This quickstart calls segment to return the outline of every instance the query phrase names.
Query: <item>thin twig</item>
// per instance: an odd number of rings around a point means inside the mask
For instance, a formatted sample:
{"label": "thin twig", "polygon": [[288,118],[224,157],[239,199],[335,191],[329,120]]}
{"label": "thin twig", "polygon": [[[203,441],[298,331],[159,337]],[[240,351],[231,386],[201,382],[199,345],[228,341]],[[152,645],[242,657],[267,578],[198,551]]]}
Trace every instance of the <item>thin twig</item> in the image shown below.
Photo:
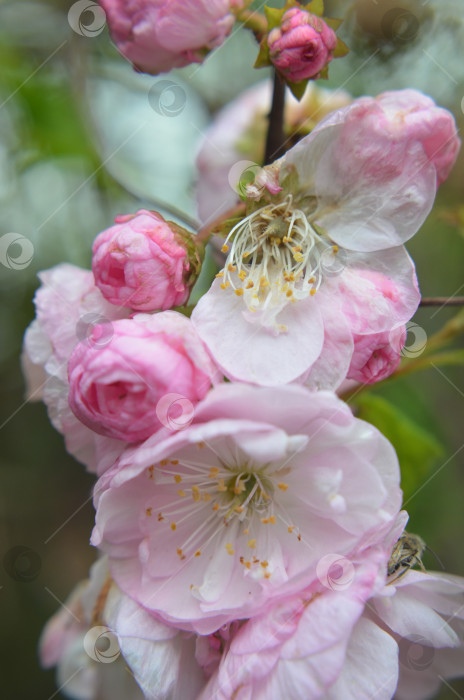
{"label": "thin twig", "polygon": [[285,84],[274,70],[274,83],[272,104],[270,112],[268,116],[269,120],[266,144],[264,165],[268,164],[280,157],[284,154],[285,150],[284,117],[285,95]]}
{"label": "thin twig", "polygon": [[455,297],[425,297],[421,299],[420,306],[464,306],[464,296],[459,296]]}

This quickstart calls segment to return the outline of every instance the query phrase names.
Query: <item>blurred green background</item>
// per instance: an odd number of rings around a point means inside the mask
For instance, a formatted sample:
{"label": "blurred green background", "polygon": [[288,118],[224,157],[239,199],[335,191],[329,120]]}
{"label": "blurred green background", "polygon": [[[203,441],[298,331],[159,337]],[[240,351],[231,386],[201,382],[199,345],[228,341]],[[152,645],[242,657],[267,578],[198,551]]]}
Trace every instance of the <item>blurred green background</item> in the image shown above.
{"label": "blurred green background", "polygon": [[[0,605],[2,620],[2,694],[4,698],[48,700],[62,697],[56,690],[53,671],[42,672],[37,661],[37,642],[43,625],[80,579],[85,578],[96,553],[88,544],[94,517],[90,496],[94,478],[65,453],[61,436],[52,429],[44,405],[25,403],[19,357],[24,330],[34,315],[32,299],[37,283],[36,272],[65,260],[88,268],[92,240],[99,231],[111,224],[115,213],[129,213],[143,206],[168,210],[173,207],[194,219],[194,154],[214,111],[267,72],[250,69],[257,51],[247,32],[235,32],[222,48],[211,55],[202,67],[192,66],[170,75],[187,91],[186,107],[176,118],[156,114],[149,101],[150,90],[159,78],[135,74],[113,49],[106,29],[85,35],[92,16],[82,16],[77,32],[67,21],[72,2],[17,0],[0,5],[0,236],[12,232],[28,238],[34,248],[31,262],[23,269],[11,269],[0,263],[1,392],[0,415],[1,542]],[[464,383],[460,365],[435,366],[362,393],[361,415],[385,423],[399,441],[405,464],[405,490],[411,531],[420,533],[450,571],[464,576],[464,433],[463,429]],[[461,128],[464,121],[464,10],[461,0],[345,1],[326,2],[330,15],[347,18],[341,33],[352,50],[348,57],[331,64],[329,87],[343,87],[355,96],[409,86],[422,90],[453,111]],[[441,189],[434,211],[420,233],[407,245],[416,263],[423,296],[464,294],[464,241],[460,208],[464,190],[464,161],[462,154],[452,176]],[[447,308],[422,308],[414,319],[429,338],[458,312]],[[20,545],[34,551],[23,573],[13,576],[7,553]],[[442,689],[441,699],[463,696],[463,682]],[[390,401],[388,409],[371,399],[372,394]],[[426,566],[438,568],[432,556],[426,555]],[[463,347],[459,337],[453,347]]]}

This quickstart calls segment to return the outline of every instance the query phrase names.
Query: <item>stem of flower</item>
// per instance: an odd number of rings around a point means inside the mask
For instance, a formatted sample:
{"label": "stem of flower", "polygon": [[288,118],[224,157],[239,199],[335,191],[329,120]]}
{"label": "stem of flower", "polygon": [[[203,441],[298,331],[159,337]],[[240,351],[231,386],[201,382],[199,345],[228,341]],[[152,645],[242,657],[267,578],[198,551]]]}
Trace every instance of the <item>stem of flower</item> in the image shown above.
{"label": "stem of flower", "polygon": [[425,297],[421,299],[420,306],[464,306],[464,295],[459,297]]}
{"label": "stem of flower", "polygon": [[267,165],[284,154],[285,150],[284,118],[285,96],[285,83],[274,70],[274,79],[273,96],[271,110],[268,116],[269,120],[266,144],[264,165]]}
{"label": "stem of flower", "polygon": [[254,33],[257,40],[260,41],[267,32],[268,30],[268,24],[264,15],[258,12],[247,10],[243,10],[237,14],[237,19],[243,23],[245,27],[250,29]]}

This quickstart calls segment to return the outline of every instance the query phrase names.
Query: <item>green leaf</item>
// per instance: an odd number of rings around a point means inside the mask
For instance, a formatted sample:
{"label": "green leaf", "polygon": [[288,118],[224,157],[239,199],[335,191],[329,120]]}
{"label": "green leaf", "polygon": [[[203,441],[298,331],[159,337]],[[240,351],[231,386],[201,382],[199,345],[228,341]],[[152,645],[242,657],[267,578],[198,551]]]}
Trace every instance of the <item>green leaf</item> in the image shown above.
{"label": "green leaf", "polygon": [[398,457],[401,469],[401,482],[406,501],[412,495],[422,483],[436,463],[444,455],[444,449],[437,439],[403,412],[399,408],[382,397],[370,393],[355,398],[352,403],[358,408],[356,415],[378,428],[393,445]]}
{"label": "green leaf", "polygon": [[342,57],[348,54],[349,53],[349,49],[345,43],[339,37],[337,43],[337,44],[332,57],[337,58]]}
{"label": "green leaf", "polygon": [[289,88],[294,96],[297,100],[301,100],[303,96],[307,86],[308,80],[304,80],[297,83],[289,82],[291,81],[286,81]]}
{"label": "green leaf", "polygon": [[304,9],[314,14],[319,16],[323,16],[324,12],[324,5],[323,0],[312,0]]}
{"label": "green leaf", "polygon": [[254,65],[254,68],[258,68],[265,67],[272,65],[269,54],[269,48],[267,42],[267,37],[264,37],[260,44],[259,52]]}

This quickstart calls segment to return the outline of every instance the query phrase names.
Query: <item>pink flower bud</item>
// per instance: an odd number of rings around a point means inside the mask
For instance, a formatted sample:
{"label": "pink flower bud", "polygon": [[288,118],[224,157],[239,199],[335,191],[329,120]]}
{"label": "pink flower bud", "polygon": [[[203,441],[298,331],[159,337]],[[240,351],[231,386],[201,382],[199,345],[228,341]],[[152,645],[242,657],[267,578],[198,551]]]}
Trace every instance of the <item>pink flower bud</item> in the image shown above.
{"label": "pink flower bud", "polygon": [[106,299],[113,304],[141,311],[165,310],[185,304],[195,281],[201,262],[201,254],[196,250],[193,237],[186,231],[171,222],[166,222],[160,214],[141,209],[136,215],[117,216],[115,225],[100,233],[94,241],[92,266],[96,284]]}
{"label": "pink flower bud", "polygon": [[404,325],[389,332],[374,333],[366,335],[354,335],[354,351],[347,377],[365,384],[373,384],[390,376],[400,363],[401,357],[401,351],[406,341],[406,329]]}
{"label": "pink flower bud", "polygon": [[152,74],[156,74],[187,65],[193,62],[202,62],[209,49],[221,45],[233,27],[235,19],[230,9],[235,9],[236,3],[229,0],[133,0],[129,3],[125,0],[99,0],[106,13],[111,35],[121,54],[133,64],[136,69]]}
{"label": "pink flower bud", "polygon": [[273,28],[266,39],[270,50],[270,59],[277,70],[288,80],[295,83],[306,79],[319,77],[320,72],[332,59],[337,42],[337,38],[333,30],[319,17],[304,10],[294,7],[284,13],[280,28]]}
{"label": "pink flower bud", "polygon": [[[114,336],[105,346],[80,342],[73,353],[68,363],[69,389],[69,404],[73,412],[82,423],[97,433],[129,442],[136,442],[145,439],[163,427],[185,427],[191,418],[194,406],[209,390],[215,369],[195,331],[189,319],[173,311],[152,315],[140,314],[130,319],[115,321],[113,325]],[[188,408],[185,426],[177,414],[170,422],[170,408],[184,410]],[[172,395],[175,406],[165,405],[167,395]],[[162,411],[158,405],[163,400]],[[98,332],[97,325],[93,332]]]}

